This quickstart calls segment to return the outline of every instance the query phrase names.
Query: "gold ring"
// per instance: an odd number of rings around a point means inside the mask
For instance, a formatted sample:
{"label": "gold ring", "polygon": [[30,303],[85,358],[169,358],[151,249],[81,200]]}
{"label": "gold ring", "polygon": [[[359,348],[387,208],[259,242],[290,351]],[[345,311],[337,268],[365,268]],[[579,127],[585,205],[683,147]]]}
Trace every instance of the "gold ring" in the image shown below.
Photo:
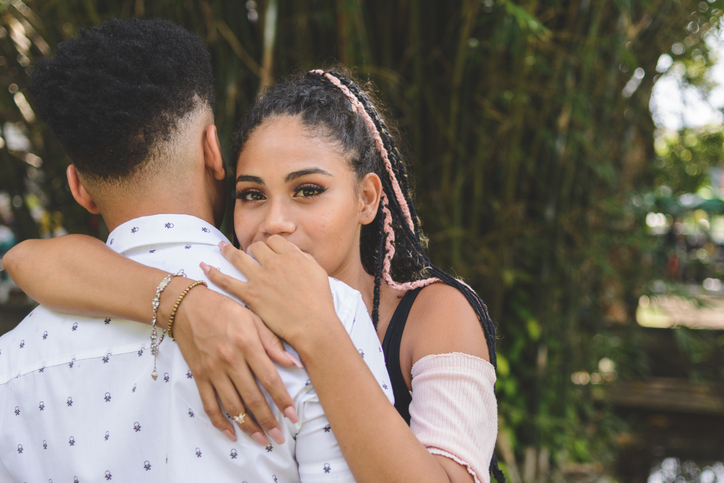
{"label": "gold ring", "polygon": [[246,415],[245,413],[241,413],[238,415],[231,418],[239,425],[242,425],[244,422]]}

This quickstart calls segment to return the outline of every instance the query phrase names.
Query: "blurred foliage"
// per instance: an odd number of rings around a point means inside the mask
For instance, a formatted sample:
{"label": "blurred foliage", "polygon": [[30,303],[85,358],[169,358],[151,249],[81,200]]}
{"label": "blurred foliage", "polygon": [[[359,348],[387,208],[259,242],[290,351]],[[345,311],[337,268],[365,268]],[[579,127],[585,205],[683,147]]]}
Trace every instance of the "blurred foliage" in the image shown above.
{"label": "blurred foliage", "polygon": [[[681,133],[675,138],[658,136],[648,107],[659,57],[667,51],[684,70],[686,83],[708,90],[706,72],[713,60],[705,37],[720,24],[724,0],[563,1],[513,0],[400,1],[368,0],[233,1],[133,0],[1,0],[0,15],[0,114],[5,142],[0,150],[0,185],[19,237],[50,236],[67,230],[103,236],[103,224],[75,206],[63,179],[67,160],[44,126],[36,122],[23,97],[29,66],[59,42],[109,17],[164,17],[183,25],[203,38],[213,55],[218,95],[217,120],[225,146],[233,122],[266,84],[293,72],[340,62],[356,68],[360,78],[373,80],[398,123],[411,164],[419,208],[435,263],[453,269],[481,293],[499,326],[499,397],[502,426],[499,449],[512,482],[530,461],[539,461],[540,470],[567,462],[612,461],[616,436],[623,429],[604,401],[601,385],[574,385],[570,377],[575,371],[596,372],[602,357],[616,361],[621,377],[635,377],[647,371],[636,342],[641,333],[631,330],[638,298],[656,274],[651,238],[645,230],[645,208],[632,202],[665,185],[677,193],[694,190],[722,155],[722,133]],[[11,144],[13,129],[26,133],[30,146]]]}
{"label": "blurred foliage", "polygon": [[670,131],[660,134],[655,141],[655,149],[657,156],[654,166],[656,187],[663,188],[664,195],[677,197],[686,193],[695,193],[710,184],[710,178],[713,169],[721,166],[721,162],[724,157],[724,133],[719,128],[715,130],[686,128],[679,131]]}
{"label": "blurred foliage", "polygon": [[689,376],[692,381],[697,382],[716,380],[724,380],[724,368],[721,364],[721,355],[724,350],[724,336],[721,332],[694,330],[683,327],[679,327],[675,332],[676,341],[680,352],[686,355],[686,358],[692,362],[691,374]]}

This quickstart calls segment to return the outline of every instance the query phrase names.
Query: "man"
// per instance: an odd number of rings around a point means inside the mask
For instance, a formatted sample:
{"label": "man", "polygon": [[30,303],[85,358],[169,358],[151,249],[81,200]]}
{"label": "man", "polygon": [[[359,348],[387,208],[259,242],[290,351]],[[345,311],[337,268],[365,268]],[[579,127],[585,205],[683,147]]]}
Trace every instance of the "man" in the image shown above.
{"label": "man", "polygon": [[[285,418],[280,410],[273,408],[281,431],[270,435],[276,442],[265,447],[244,433],[228,438],[212,425],[205,413],[193,377],[176,344],[167,338],[159,347],[157,361],[151,353],[150,326],[122,320],[67,316],[39,307],[11,332],[0,338],[0,481],[285,481],[353,481],[304,369],[277,367],[299,417]],[[205,279],[198,265],[202,260],[242,277],[220,254],[217,245],[226,239],[215,227],[223,215],[225,174],[213,120],[213,96],[210,57],[201,41],[183,29],[163,20],[111,20],[59,45],[55,59],[39,63],[32,72],[31,89],[39,116],[48,123],[74,164],[68,170],[69,185],[76,200],[91,212],[100,213],[111,231],[106,245],[138,262],[173,273],[181,270],[196,281]],[[358,346],[371,356],[364,358],[383,387],[390,387],[376,335],[359,294],[338,282],[331,283],[338,315]]]}

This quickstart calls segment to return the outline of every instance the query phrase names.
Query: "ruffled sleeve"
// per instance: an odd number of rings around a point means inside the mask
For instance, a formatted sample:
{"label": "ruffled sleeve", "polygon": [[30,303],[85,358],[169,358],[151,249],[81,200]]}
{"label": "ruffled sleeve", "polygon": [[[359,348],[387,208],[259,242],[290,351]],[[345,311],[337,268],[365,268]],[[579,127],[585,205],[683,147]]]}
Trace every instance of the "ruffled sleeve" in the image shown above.
{"label": "ruffled sleeve", "polygon": [[497,436],[497,403],[493,388],[496,378],[495,370],[489,362],[477,357],[461,353],[425,356],[415,363],[412,369],[412,401],[410,405],[411,430],[431,453],[447,457],[466,467],[477,483],[490,483],[489,467]]}

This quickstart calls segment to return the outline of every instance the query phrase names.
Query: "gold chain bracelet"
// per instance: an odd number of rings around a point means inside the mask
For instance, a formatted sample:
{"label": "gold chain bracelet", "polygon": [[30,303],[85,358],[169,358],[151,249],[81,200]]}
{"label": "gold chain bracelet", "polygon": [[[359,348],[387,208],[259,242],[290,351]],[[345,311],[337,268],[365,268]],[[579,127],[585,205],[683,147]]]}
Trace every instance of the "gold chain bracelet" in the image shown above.
{"label": "gold chain bracelet", "polygon": [[173,340],[175,340],[173,334],[172,328],[178,308],[183,300],[190,290],[197,286],[202,285],[207,287],[206,282],[202,280],[194,282],[190,285],[180,294],[175,303],[169,318],[167,330],[169,337]]}

